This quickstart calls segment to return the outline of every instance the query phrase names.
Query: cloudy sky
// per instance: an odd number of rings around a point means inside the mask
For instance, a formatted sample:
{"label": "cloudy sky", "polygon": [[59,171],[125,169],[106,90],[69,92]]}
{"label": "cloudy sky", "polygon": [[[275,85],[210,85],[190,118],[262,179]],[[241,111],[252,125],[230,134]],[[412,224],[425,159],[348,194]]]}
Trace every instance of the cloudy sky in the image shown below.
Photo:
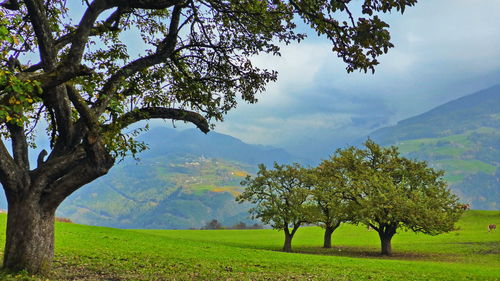
{"label": "cloudy sky", "polygon": [[[338,147],[357,143],[378,128],[396,124],[400,120],[419,114],[454,99],[500,83],[500,0],[420,0],[416,6],[407,9],[404,15],[397,13],[382,16],[391,26],[390,31],[395,47],[379,59],[381,63],[374,74],[354,73],[347,74],[343,63],[331,50],[331,42],[313,35],[301,43],[282,47],[282,57],[263,56],[255,58],[254,63],[265,68],[277,70],[279,74],[278,81],[268,85],[267,91],[259,96],[259,103],[250,105],[243,103],[227,115],[224,122],[216,124],[215,131],[236,137],[248,143],[271,145],[283,148],[297,155],[315,159],[325,158]],[[152,122],[152,126],[171,126],[172,122]],[[194,127],[176,123],[178,128]],[[136,44],[135,51],[139,52],[143,47]]]}
{"label": "cloudy sky", "polygon": [[340,146],[366,136],[376,128],[394,124],[398,121],[424,112],[443,103],[488,87],[500,83],[500,0],[422,0],[414,7],[407,10],[404,15],[392,14],[385,17],[390,25],[393,42],[396,46],[380,59],[381,63],[374,74],[355,73],[347,74],[344,65],[331,51],[329,41],[313,36],[302,43],[284,47],[281,57],[259,57],[255,59],[255,64],[279,71],[278,82],[269,85],[266,92],[260,96],[258,103],[252,105],[242,104],[226,116],[225,122],[217,124],[215,131],[231,135],[249,143],[266,144],[285,148],[295,153],[324,157]]}

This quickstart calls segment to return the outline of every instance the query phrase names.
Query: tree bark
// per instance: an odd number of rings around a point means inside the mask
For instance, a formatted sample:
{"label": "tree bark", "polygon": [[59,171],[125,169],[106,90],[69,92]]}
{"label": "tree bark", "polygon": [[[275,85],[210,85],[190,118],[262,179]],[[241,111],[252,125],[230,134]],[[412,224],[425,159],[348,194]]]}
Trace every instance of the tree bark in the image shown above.
{"label": "tree bark", "polygon": [[332,239],[331,238],[333,233],[336,228],[335,228],[331,226],[327,226],[325,229],[324,238],[324,243],[323,248],[331,248],[332,246],[332,242],[331,244]]}
{"label": "tree bark", "polygon": [[5,247],[3,268],[12,271],[26,270],[31,273],[46,274],[50,270],[54,253],[54,227],[55,209],[46,210],[41,207],[38,200],[31,196],[18,201],[9,201],[7,220],[6,242]]}
{"label": "tree bark", "polygon": [[292,252],[292,243],[293,235],[287,232],[285,232],[285,239],[283,249],[284,252]]}
{"label": "tree bark", "polygon": [[393,236],[393,234],[388,234],[381,232],[379,232],[379,236],[381,241],[381,255],[391,256],[392,254],[392,249],[391,240]]}
{"label": "tree bark", "polygon": [[63,167],[59,167],[49,161],[43,162],[41,166],[27,174],[20,172],[11,178],[15,179],[7,183],[2,182],[8,202],[7,226],[3,268],[14,272],[25,270],[31,274],[40,274],[45,275],[49,273],[54,255],[54,231],[55,211],[61,202],[73,192],[85,184],[105,174],[114,163],[114,159],[99,145],[87,146],[87,153],[91,155],[81,161],[79,152],[75,150],[76,156],[67,155],[56,160]]}

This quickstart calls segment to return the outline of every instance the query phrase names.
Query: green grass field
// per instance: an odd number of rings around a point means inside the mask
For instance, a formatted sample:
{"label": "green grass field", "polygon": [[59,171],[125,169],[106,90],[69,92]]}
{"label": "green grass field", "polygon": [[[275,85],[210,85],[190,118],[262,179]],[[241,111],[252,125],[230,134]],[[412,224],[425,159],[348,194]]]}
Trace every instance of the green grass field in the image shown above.
{"label": "green grass field", "polygon": [[[283,240],[283,233],[272,230],[124,230],[64,223],[56,223],[56,254],[53,273],[48,280],[333,280],[500,280],[500,231],[488,233],[487,225],[493,223],[500,225],[500,211],[467,211],[458,225],[460,230],[434,237],[405,231],[397,234],[393,240],[394,257],[379,257],[379,241],[376,233],[360,226],[344,225],[333,234],[334,249],[322,249],[322,229],[315,227],[306,227],[299,229],[293,243],[295,253],[284,253],[279,251]],[[0,272],[0,280],[47,280],[43,278],[20,273],[16,275]],[[0,215],[0,244],[4,244],[6,215]]]}

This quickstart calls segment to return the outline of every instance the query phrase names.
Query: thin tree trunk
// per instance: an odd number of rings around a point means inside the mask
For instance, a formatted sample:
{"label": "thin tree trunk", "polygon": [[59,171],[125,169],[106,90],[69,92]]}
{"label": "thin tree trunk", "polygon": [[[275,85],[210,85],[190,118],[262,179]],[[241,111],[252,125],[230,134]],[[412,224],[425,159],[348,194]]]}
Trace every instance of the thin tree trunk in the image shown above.
{"label": "thin tree trunk", "polygon": [[285,232],[285,239],[283,249],[284,252],[292,252],[292,243],[293,235],[292,235],[289,233]]}
{"label": "thin tree trunk", "polygon": [[323,248],[331,248],[332,246],[332,242],[331,244],[332,238],[331,240],[334,230],[337,229],[331,226],[327,226],[325,229],[324,238],[324,243]]}
{"label": "thin tree trunk", "polygon": [[19,271],[24,269],[31,273],[42,274],[46,274],[50,270],[53,257],[54,257],[54,220],[55,210],[42,210],[41,206],[38,204],[38,200],[29,197],[17,202],[9,202],[7,222],[6,242],[5,246],[3,267],[8,270],[13,271]]}
{"label": "thin tree trunk", "polygon": [[389,234],[385,234],[381,232],[379,232],[379,236],[381,241],[381,253],[382,255],[391,256],[392,254],[392,249],[391,240],[393,236],[394,235]]}

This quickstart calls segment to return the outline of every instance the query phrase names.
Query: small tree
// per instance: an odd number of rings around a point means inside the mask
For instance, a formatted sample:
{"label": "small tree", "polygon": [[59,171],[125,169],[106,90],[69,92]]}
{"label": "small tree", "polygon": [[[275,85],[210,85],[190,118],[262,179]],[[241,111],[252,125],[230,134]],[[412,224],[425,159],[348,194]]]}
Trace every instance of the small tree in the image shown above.
{"label": "small tree", "polygon": [[210,230],[223,229],[222,225],[217,221],[219,220],[213,219],[204,226],[203,229]]}
{"label": "small tree", "polygon": [[259,219],[265,224],[269,224],[275,229],[284,231],[285,239],[283,251],[288,252],[292,252],[292,240],[295,233],[302,224],[309,221],[311,205],[309,204],[310,194],[310,190],[307,180],[307,170],[302,167],[298,164],[288,165],[279,165],[275,162],[273,170],[268,170],[264,164],[259,165],[259,170],[256,177],[247,176],[241,184],[247,187],[245,191],[235,199],[240,203],[248,201],[256,205],[249,210],[253,219]]}
{"label": "small tree", "polygon": [[392,255],[391,239],[399,228],[434,235],[453,230],[462,213],[457,197],[451,193],[443,179],[444,171],[437,171],[431,168],[424,162],[412,160],[401,157],[396,147],[383,148],[369,139],[365,144],[364,150],[353,148],[339,151],[340,157],[350,183],[351,189],[348,196],[357,206],[355,211],[356,221],[364,223],[377,231],[381,241],[381,255]]}
{"label": "small tree", "polygon": [[345,194],[348,188],[348,180],[345,176],[344,169],[335,158],[339,157],[335,155],[329,159],[322,162],[318,167],[313,170],[313,177],[314,187],[312,190],[313,199],[316,204],[316,212],[313,213],[312,221],[318,224],[325,229],[323,248],[331,248],[331,238],[334,231],[344,222],[350,220],[352,216],[351,207],[353,203],[345,198]]}
{"label": "small tree", "polygon": [[249,228],[252,229],[263,229],[263,226],[261,224],[255,223]]}
{"label": "small tree", "polygon": [[245,224],[247,223],[241,222],[238,223],[233,226],[232,225],[232,229],[248,229],[247,225]]}

